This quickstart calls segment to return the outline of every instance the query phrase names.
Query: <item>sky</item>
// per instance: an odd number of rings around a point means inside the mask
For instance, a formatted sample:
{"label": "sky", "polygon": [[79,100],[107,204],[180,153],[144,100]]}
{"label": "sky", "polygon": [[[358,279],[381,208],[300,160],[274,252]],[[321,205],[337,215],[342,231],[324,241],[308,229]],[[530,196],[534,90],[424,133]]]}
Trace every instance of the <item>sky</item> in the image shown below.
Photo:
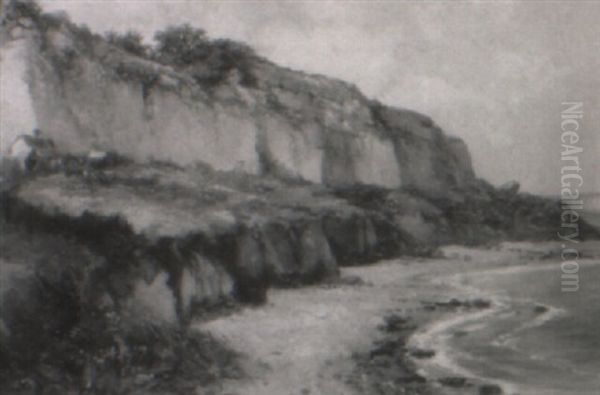
{"label": "sky", "polygon": [[439,1],[416,2],[364,1],[218,1],[115,1],[47,0],[40,2],[46,11],[66,11],[74,22],[87,24],[95,32],[137,30],[151,43],[154,32],[174,24],[187,23],[205,30],[211,38],[221,37],[244,41],[254,47],[258,53],[284,66],[338,78],[354,83],[368,96],[389,105],[411,109],[427,114],[449,134],[463,138],[469,146],[476,174],[498,185],[513,180],[520,181],[523,190],[534,193],[555,195],[559,193],[561,170],[567,163],[561,162],[561,102],[582,101],[584,114],[578,134],[584,151],[580,156],[585,191],[600,193],[600,2],[572,1],[554,2],[461,2]]}

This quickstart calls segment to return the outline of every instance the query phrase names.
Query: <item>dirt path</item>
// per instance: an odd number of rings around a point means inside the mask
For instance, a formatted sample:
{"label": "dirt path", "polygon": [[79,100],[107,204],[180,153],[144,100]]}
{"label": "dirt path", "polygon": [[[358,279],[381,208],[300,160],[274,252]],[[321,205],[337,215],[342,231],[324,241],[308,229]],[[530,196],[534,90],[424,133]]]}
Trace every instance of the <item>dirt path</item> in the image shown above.
{"label": "dirt path", "polygon": [[342,277],[358,276],[366,283],[361,285],[316,286],[290,290],[272,290],[269,295],[269,302],[264,306],[246,309],[240,313],[205,323],[197,324],[197,328],[210,332],[227,343],[232,348],[249,356],[246,367],[252,378],[243,382],[237,381],[223,383],[222,393],[250,395],[267,394],[279,395],[296,394],[321,394],[325,395],[354,394],[353,390],[342,379],[352,373],[352,352],[363,352],[368,350],[377,336],[377,329],[386,313],[401,310],[407,314],[418,306],[417,284],[410,281],[418,274],[440,263],[413,263],[398,261],[387,261],[373,266],[343,269]]}

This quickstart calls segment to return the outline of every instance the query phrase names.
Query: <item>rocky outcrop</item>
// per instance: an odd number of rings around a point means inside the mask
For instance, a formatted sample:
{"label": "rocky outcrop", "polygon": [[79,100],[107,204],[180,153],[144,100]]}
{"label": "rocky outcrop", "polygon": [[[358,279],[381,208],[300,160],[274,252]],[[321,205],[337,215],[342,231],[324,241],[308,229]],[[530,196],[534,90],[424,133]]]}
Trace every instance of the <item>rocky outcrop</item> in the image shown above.
{"label": "rocky outcrop", "polygon": [[[402,252],[411,253],[411,246],[384,216],[355,207],[321,187],[311,184],[288,184],[278,180],[199,169],[178,169],[170,165],[142,165],[130,163],[99,171],[102,176],[53,173],[29,178],[2,197],[3,242],[13,242],[0,253],[0,269],[3,274],[0,295],[3,304],[0,316],[0,358],[11,374],[0,378],[0,383],[18,387],[20,378],[33,376],[34,386],[57,384],[61,391],[70,388],[101,390],[123,385],[137,374],[155,376],[157,371],[177,369],[187,347],[181,345],[199,334],[186,334],[191,318],[234,301],[260,303],[265,301],[269,286],[293,286],[336,278],[339,265],[372,261]],[[68,370],[62,366],[74,352],[77,356]],[[124,372],[110,370],[115,366],[124,366]],[[26,340],[34,336],[40,341],[35,344]]]}

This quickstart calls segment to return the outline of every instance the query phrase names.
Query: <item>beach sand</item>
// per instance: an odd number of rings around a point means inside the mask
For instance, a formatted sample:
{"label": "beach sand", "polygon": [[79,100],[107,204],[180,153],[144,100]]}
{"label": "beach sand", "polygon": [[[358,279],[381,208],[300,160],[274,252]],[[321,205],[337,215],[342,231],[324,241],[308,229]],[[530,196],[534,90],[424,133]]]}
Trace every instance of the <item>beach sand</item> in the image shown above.
{"label": "beach sand", "polygon": [[[551,243],[504,243],[491,248],[444,247],[438,259],[394,259],[367,266],[343,268],[341,280],[334,283],[294,289],[278,289],[270,291],[268,304],[207,321],[197,322],[194,328],[209,332],[243,355],[246,378],[222,382],[218,394],[321,394],[326,395],[349,394],[496,394],[501,386],[506,394],[515,392],[510,383],[478,377],[471,372],[457,366],[440,335],[452,327],[473,324],[469,331],[478,332],[476,323],[506,307],[501,300],[494,300],[490,294],[473,286],[470,278],[476,272],[493,279],[495,272],[518,270],[554,265],[560,270],[560,244]],[[599,250],[597,242],[586,247],[593,253]],[[207,393],[198,387],[197,394]]]}

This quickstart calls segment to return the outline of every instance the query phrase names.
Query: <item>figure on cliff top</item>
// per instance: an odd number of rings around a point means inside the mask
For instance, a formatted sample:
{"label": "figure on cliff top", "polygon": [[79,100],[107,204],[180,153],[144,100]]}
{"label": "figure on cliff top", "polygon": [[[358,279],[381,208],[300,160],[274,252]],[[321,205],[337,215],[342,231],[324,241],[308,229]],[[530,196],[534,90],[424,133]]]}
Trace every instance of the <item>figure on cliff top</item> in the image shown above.
{"label": "figure on cliff top", "polygon": [[22,134],[16,137],[16,138],[10,146],[7,152],[9,157],[16,160],[21,168],[21,170],[29,172],[39,169],[46,159],[52,158],[55,154],[55,147],[54,143],[51,139],[43,137],[41,131],[37,128],[33,130],[32,135],[26,134]]}

